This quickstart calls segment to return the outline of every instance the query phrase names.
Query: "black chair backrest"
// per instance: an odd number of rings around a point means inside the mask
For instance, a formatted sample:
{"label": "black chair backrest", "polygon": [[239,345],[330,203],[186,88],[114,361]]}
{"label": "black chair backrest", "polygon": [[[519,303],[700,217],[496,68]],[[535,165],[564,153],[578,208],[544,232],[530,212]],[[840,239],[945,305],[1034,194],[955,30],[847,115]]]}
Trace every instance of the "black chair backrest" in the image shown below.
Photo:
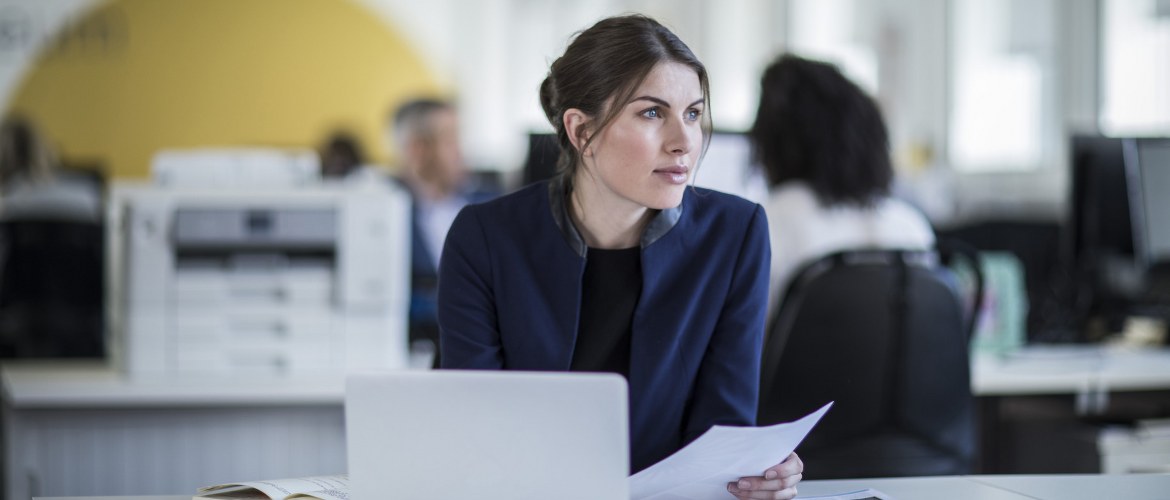
{"label": "black chair backrest", "polygon": [[970,390],[968,348],[970,325],[953,276],[939,264],[933,252],[891,250],[867,250],[836,253],[804,267],[790,285],[771,324],[764,352],[759,418],[760,425],[795,419],[833,400],[835,405],[798,449],[807,465],[806,478],[870,477],[969,473],[974,451],[973,402]]}
{"label": "black chair backrest", "polygon": [[73,357],[99,358],[104,356],[104,227],[101,223],[52,220],[0,221],[0,358],[50,358]]}
{"label": "black chair backrest", "polygon": [[937,241],[936,246],[938,250],[941,264],[950,269],[966,269],[970,275],[970,293],[966,294],[966,298],[964,302],[967,319],[965,330],[969,340],[974,338],[978,324],[979,314],[982,308],[984,300],[985,282],[978,250],[965,242],[954,238],[940,237]]}

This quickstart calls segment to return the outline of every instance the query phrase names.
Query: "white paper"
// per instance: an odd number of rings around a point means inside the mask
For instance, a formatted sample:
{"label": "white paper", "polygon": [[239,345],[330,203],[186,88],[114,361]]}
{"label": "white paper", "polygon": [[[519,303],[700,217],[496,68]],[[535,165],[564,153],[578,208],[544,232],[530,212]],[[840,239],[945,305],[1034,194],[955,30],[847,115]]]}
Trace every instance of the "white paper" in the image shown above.
{"label": "white paper", "polygon": [[348,500],[349,484],[347,475],[343,475],[309,477],[232,483],[199,488],[200,494],[210,495],[229,488],[240,487],[254,488],[272,499],[281,500],[288,498],[318,498],[324,500]]}
{"label": "white paper", "polygon": [[715,426],[685,447],[660,462],[630,477],[630,499],[635,500],[709,500],[728,496],[727,484],[743,477],[762,475],[765,470],[777,464],[793,451],[832,405],[831,401],[816,411],[796,421],[763,427],[743,427]]}
{"label": "white paper", "polygon": [[877,490],[871,488],[843,493],[826,495],[808,496],[797,496],[795,500],[869,500],[873,499],[882,500],[893,500],[889,496]]}

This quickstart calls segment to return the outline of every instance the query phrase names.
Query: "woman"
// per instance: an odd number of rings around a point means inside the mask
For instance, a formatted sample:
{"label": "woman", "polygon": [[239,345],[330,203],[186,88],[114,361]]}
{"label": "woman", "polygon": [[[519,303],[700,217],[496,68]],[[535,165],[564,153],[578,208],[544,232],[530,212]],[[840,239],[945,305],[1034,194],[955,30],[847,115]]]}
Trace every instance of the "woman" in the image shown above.
{"label": "woman", "polygon": [[793,274],[804,264],[839,250],[874,248],[933,249],[934,235],[929,223],[922,214],[903,201],[891,197],[889,193],[893,177],[886,126],[874,100],[831,65],[783,54],[766,69],[761,81],[761,96],[756,120],[750,132],[756,157],[770,183],[770,195],[766,205],[770,226],[772,254],[769,307],[775,307]]}
{"label": "woman", "polygon": [[93,178],[62,168],[56,153],[35,125],[24,117],[10,116],[0,123],[0,220],[55,220],[89,222],[97,222],[102,216],[102,199],[100,183]]}
{"label": "woman", "polygon": [[[701,156],[709,128],[707,71],[683,42],[657,22],[641,15],[605,19],[576,36],[541,86],[541,102],[559,141],[561,174],[552,181],[534,184],[497,200],[465,208],[456,219],[447,239],[440,267],[439,308],[443,368],[610,371],[626,376],[630,390],[631,467],[635,472],[663,459],[716,424],[753,425],[757,406],[760,346],[763,333],[769,253],[766,220],[762,207],[725,194],[687,187]],[[792,498],[804,466],[794,454],[776,466],[727,486],[739,498]]]}

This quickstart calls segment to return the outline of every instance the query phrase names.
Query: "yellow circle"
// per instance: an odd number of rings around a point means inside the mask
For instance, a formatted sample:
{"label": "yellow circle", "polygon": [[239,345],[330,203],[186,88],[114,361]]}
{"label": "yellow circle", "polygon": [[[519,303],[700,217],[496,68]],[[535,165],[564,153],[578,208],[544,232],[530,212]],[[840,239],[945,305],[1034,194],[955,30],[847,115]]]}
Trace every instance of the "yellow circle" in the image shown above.
{"label": "yellow circle", "polygon": [[193,1],[115,0],[103,3],[68,26],[42,52],[14,94],[9,110],[32,118],[67,161],[100,163],[112,177],[148,177],[150,159],[159,149],[232,146],[319,147],[333,131],[345,130],[358,137],[371,160],[386,162],[390,154],[383,142],[386,116],[393,106],[411,97],[438,93],[434,78],[408,44],[372,13],[346,0],[205,0]]}

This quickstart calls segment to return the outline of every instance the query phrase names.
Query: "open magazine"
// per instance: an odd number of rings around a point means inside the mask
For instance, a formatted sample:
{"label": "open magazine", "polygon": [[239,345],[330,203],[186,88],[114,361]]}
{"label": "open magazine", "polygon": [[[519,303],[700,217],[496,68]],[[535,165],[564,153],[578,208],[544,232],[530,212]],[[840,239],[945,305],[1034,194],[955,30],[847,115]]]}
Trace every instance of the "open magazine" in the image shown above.
{"label": "open magazine", "polygon": [[204,487],[199,489],[193,500],[274,500],[297,499],[348,500],[350,490],[348,476],[343,474],[340,475],[310,477],[230,483]]}

